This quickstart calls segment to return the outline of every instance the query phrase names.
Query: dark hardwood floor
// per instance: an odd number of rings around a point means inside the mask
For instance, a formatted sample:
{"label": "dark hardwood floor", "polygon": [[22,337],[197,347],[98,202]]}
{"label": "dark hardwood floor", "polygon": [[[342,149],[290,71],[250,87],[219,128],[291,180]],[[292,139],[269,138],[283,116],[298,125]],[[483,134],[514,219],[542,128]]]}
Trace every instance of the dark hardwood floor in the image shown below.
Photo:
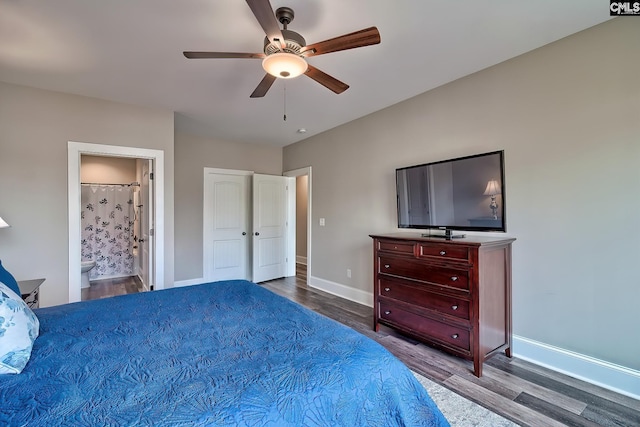
{"label": "dark hardwood floor", "polygon": [[[297,271],[298,277],[283,278],[259,284],[274,292],[341,323],[380,343],[414,371],[520,425],[536,427],[569,426],[640,426],[640,401],[515,358],[510,359],[501,354],[489,359],[484,365],[482,378],[476,378],[472,372],[472,362],[454,357],[405,337],[388,328],[381,327],[380,332],[373,332],[373,314],[371,308],[306,286],[306,266],[299,265]],[[132,279],[96,282],[88,290],[82,289],[82,299],[93,299],[139,291],[137,282]]]}

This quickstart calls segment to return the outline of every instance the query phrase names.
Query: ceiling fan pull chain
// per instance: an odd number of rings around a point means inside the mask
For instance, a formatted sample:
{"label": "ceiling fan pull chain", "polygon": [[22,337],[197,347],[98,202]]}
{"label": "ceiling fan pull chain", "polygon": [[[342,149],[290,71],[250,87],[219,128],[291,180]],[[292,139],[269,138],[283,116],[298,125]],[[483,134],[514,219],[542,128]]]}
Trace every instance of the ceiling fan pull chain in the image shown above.
{"label": "ceiling fan pull chain", "polygon": [[284,82],[284,88],[283,95],[284,93],[283,99],[284,97],[283,101],[284,107],[283,106],[284,114],[283,118],[285,122],[287,120],[286,111],[286,82]]}

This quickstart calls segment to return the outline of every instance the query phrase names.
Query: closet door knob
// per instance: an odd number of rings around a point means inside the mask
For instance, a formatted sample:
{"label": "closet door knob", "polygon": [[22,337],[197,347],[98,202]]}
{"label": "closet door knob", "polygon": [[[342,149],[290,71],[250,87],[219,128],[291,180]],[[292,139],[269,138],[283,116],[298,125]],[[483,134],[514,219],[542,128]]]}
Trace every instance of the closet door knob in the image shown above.
{"label": "closet door knob", "polygon": [[242,234],[244,237],[247,233],[246,232],[242,232]]}
{"label": "closet door knob", "polygon": [[254,234],[255,236],[259,236],[260,233],[259,232],[255,232]]}

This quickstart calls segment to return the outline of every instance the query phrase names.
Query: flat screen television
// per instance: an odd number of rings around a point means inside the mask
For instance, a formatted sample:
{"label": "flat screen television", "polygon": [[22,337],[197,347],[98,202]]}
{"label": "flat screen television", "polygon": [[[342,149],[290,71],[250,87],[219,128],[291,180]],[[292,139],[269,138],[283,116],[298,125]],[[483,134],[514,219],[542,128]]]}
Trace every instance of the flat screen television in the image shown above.
{"label": "flat screen television", "polygon": [[433,235],[448,238],[465,236],[452,234],[452,230],[480,231],[506,231],[505,208],[504,151],[495,151],[486,153],[440,161],[396,169],[397,210],[398,228],[427,229],[438,229],[446,231],[443,235]]}

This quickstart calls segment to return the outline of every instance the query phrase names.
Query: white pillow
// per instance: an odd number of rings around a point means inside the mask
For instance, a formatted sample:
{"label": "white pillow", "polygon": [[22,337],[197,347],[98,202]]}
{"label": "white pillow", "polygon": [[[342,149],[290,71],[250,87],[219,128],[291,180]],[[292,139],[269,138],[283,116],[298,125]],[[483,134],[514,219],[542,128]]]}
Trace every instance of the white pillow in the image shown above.
{"label": "white pillow", "polygon": [[24,302],[21,297],[14,292],[7,286],[0,281],[0,374],[13,374],[20,373],[26,365],[30,357],[33,344],[39,333],[39,322],[36,316]]}

